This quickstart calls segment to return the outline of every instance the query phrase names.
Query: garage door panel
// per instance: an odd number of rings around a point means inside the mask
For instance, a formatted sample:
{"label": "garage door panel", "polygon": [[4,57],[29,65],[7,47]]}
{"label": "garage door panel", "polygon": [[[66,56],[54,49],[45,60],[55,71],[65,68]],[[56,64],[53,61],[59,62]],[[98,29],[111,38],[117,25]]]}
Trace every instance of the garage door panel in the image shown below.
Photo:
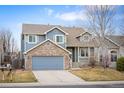
{"label": "garage door panel", "polygon": [[63,57],[59,57],[61,56],[58,57],[58,56],[53,57],[47,56],[42,57],[44,56],[40,57],[32,57],[32,69],[35,70],[62,70],[63,68]]}

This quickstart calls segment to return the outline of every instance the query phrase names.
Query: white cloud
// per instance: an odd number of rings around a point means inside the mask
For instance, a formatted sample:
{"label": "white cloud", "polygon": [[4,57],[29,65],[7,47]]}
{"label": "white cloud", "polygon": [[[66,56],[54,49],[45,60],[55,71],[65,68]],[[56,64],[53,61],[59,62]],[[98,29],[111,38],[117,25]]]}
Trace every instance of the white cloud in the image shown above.
{"label": "white cloud", "polygon": [[53,9],[45,8],[46,13],[47,11],[48,16],[51,16],[53,14],[54,10]]}
{"label": "white cloud", "polygon": [[74,11],[76,12],[72,12],[60,13],[62,14],[58,13],[56,16],[56,18],[58,18],[62,20],[69,21],[83,20],[87,19],[86,18],[86,16],[85,16],[83,11]]}

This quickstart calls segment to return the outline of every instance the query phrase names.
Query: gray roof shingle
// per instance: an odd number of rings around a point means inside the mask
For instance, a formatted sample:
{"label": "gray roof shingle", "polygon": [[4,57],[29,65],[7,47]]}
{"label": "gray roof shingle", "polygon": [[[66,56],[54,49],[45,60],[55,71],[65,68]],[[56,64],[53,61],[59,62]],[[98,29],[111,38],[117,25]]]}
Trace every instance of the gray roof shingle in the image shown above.
{"label": "gray roof shingle", "polygon": [[109,38],[113,41],[117,43],[119,45],[124,47],[124,36],[114,35],[109,36],[107,37]]}

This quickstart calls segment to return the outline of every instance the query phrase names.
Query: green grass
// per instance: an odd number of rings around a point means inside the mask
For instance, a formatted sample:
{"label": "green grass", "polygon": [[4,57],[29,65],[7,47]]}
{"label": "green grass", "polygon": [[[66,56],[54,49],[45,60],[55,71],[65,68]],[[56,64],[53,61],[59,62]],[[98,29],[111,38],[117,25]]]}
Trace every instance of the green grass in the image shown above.
{"label": "green grass", "polygon": [[75,70],[71,70],[70,72],[75,75],[87,81],[123,81],[124,79],[124,72],[120,72],[114,69],[110,69],[110,68],[105,69],[101,67],[97,67],[93,68],[89,67],[86,67],[81,69]]}
{"label": "green grass", "polygon": [[37,82],[37,80],[34,75],[31,71],[26,71],[18,70],[14,72],[13,73],[13,77],[11,81],[11,75],[8,75],[8,71],[5,71],[5,80],[2,80],[2,73],[0,70],[0,83],[26,83]]}

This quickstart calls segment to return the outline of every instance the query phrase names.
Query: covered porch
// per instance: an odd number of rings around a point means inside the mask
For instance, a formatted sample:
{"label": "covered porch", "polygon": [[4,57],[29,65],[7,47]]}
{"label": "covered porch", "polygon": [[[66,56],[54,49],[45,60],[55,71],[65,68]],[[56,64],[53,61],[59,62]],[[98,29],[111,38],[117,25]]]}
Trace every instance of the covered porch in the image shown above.
{"label": "covered porch", "polygon": [[90,47],[67,47],[67,51],[68,50],[72,53],[71,57],[72,61],[72,66],[73,68],[77,68],[83,66],[84,65],[88,65],[90,61],[90,59],[91,57],[97,60],[98,60],[98,48]]}

